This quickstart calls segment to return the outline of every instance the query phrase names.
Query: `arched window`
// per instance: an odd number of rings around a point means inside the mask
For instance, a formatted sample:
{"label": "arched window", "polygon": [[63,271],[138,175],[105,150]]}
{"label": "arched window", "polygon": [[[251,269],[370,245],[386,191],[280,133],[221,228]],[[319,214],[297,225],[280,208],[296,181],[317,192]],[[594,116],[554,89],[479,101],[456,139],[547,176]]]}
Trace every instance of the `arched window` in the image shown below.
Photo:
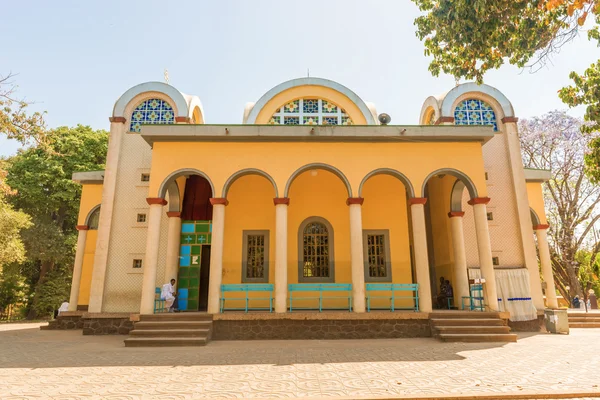
{"label": "arched window", "polygon": [[87,224],[90,230],[97,230],[98,228],[100,212],[100,206],[97,206],[96,208],[92,210],[88,217]]}
{"label": "arched window", "polygon": [[497,130],[497,123],[496,116],[491,106],[482,100],[474,99],[467,99],[458,104],[454,111],[455,125],[486,125],[493,126],[495,132]]}
{"label": "arched window", "polygon": [[141,126],[143,124],[174,124],[174,111],[171,105],[165,101],[160,99],[148,99],[136,107],[132,114],[130,124],[130,132],[140,132]]}
{"label": "arched window", "polygon": [[334,265],[333,242],[333,230],[329,222],[322,218],[318,217],[310,217],[303,222],[300,226],[299,233],[299,282],[334,282]]}
{"label": "arched window", "polygon": [[308,98],[304,99],[299,99],[291,101],[283,105],[272,117],[269,122],[271,124],[299,125],[352,125],[353,123],[351,119],[342,108],[326,100],[314,98]]}

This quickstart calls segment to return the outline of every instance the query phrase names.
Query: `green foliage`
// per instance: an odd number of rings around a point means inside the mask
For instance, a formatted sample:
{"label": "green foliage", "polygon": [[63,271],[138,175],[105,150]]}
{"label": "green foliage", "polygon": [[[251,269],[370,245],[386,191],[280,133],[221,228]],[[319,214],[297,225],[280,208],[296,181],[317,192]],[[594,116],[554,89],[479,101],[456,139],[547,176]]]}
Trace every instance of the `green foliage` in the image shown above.
{"label": "green foliage", "polygon": [[4,134],[9,138],[25,143],[30,140],[38,143],[42,143],[45,135],[45,126],[43,117],[43,113],[36,112],[32,113],[28,113],[28,107],[30,104],[25,101],[15,97],[15,91],[16,87],[12,81],[13,75],[9,74],[5,76],[0,75],[0,134]]}
{"label": "green foliage", "polygon": [[0,273],[0,311],[10,305],[26,303],[27,299],[27,289],[25,279],[20,274],[19,269],[15,267],[15,263],[10,266],[4,267]]}
{"label": "green foliage", "polygon": [[62,303],[69,300],[69,296],[71,280],[71,276],[67,268],[58,268],[48,273],[45,280],[38,289],[37,302],[32,306],[39,316],[44,317],[51,315]]}
{"label": "green foliage", "polygon": [[[44,145],[38,145],[20,151],[6,162],[7,177],[6,182],[15,193],[5,196],[13,207],[29,214],[33,222],[32,226],[22,232],[21,236],[26,252],[26,261],[23,265],[23,274],[31,288],[33,310],[46,312],[48,308],[56,302],[56,296],[61,297],[61,302],[65,300],[61,285],[56,286],[58,282],[62,282],[55,274],[62,271],[63,277],[72,267],[77,234],[76,227],[82,186],[72,181],[73,172],[103,170],[108,144],[108,132],[101,130],[96,131],[87,126],[79,125],[73,128],[62,127],[49,131]],[[48,273],[54,282],[45,278]]]}
{"label": "green foliage", "polygon": [[25,254],[24,246],[20,236],[21,230],[25,229],[31,226],[30,219],[28,215],[22,212],[14,210],[12,206],[6,203],[2,195],[0,193],[0,272],[3,266],[15,262],[20,262],[24,260]]}
{"label": "green foliage", "polygon": [[424,41],[426,55],[433,56],[429,69],[435,77],[443,72],[458,78],[472,79],[481,83],[487,70],[499,68],[507,58],[512,65],[524,66],[537,51],[548,46],[560,30],[569,26],[563,17],[565,11],[563,6],[550,12],[539,7],[540,0],[412,0],[426,14],[414,20],[417,27],[417,36]]}

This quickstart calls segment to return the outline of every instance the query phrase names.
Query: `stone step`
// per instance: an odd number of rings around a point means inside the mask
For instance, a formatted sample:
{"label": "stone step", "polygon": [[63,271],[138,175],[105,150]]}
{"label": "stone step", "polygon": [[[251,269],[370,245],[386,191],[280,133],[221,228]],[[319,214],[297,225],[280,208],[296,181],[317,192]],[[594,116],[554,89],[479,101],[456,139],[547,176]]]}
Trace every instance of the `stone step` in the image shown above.
{"label": "stone step", "polygon": [[486,334],[493,333],[504,334],[510,333],[510,327],[506,326],[437,326],[433,329],[437,330],[438,334],[444,333],[445,334],[458,334],[462,333],[477,334]]}
{"label": "stone step", "polygon": [[187,321],[142,321],[134,323],[134,330],[165,330],[188,329],[209,329],[212,325],[212,321]]}
{"label": "stone step", "polygon": [[448,342],[517,342],[517,335],[508,333],[504,334],[467,334],[463,333],[459,334],[453,334],[441,333],[438,337],[441,341]]}
{"label": "stone step", "polygon": [[131,337],[124,340],[126,347],[173,347],[196,346],[205,346],[209,340],[205,337],[195,337],[183,338],[177,337],[163,338],[165,337],[157,338],[135,337]]}
{"label": "stone step", "polygon": [[438,319],[431,319],[431,323],[432,323],[434,327],[443,326],[504,326],[505,324],[502,319],[494,318],[479,318],[475,319],[453,318],[440,318]]}
{"label": "stone step", "polygon": [[140,321],[199,321],[213,321],[212,314],[200,313],[194,313],[181,312],[177,313],[162,313],[150,315],[140,315]]}
{"label": "stone step", "polygon": [[490,312],[468,311],[434,311],[429,314],[429,319],[489,319],[493,318],[497,319],[501,317],[498,312]]}
{"label": "stone step", "polygon": [[568,320],[570,323],[573,322],[589,322],[600,323],[600,317],[569,317]]}
{"label": "stone step", "polygon": [[573,322],[569,321],[569,327],[572,328],[600,328],[600,322]]}
{"label": "stone step", "polygon": [[130,332],[130,337],[145,337],[164,338],[187,337],[208,337],[211,329],[170,329],[166,330],[158,329],[135,329]]}

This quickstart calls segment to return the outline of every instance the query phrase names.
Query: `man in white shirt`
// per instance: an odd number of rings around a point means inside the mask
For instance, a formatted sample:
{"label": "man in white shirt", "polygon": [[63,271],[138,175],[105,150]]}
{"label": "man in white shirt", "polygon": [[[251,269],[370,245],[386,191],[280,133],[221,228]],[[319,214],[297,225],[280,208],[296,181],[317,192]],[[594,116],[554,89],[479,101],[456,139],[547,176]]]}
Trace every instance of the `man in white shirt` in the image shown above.
{"label": "man in white shirt", "polygon": [[176,297],[176,293],[174,285],[175,285],[176,281],[175,279],[171,279],[170,283],[167,283],[162,286],[161,295],[161,300],[165,301],[165,312],[174,312],[174,308]]}
{"label": "man in white shirt", "polygon": [[65,302],[62,303],[58,310],[58,315],[59,315],[63,312],[69,311],[68,310],[69,303],[65,301]]}

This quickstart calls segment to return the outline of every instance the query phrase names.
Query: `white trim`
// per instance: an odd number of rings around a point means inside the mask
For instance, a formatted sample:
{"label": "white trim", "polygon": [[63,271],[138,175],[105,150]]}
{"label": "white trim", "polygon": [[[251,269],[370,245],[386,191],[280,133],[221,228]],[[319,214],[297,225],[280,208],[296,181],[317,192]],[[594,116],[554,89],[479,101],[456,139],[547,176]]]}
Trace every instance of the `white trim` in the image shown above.
{"label": "white trim", "polygon": [[356,94],[346,87],[333,81],[320,78],[299,78],[282,83],[276,86],[263,95],[256,103],[250,112],[245,123],[250,124],[255,124],[257,116],[266,104],[273,98],[280,93],[294,87],[311,85],[327,87],[341,93],[350,99],[360,110],[369,125],[377,124],[365,102]]}
{"label": "white trim", "polygon": [[546,182],[552,179],[552,173],[550,170],[532,169],[524,168],[524,173],[526,182]]}
{"label": "white trim", "polygon": [[129,116],[124,115],[126,107],[137,96],[146,92],[157,92],[162,93],[170,98],[175,104],[177,109],[178,117],[188,117],[188,104],[183,94],[172,86],[159,82],[146,82],[135,86],[126,91],[115,103],[112,115],[114,117],[125,117],[129,122]]}
{"label": "white trim", "polygon": [[512,105],[502,92],[491,86],[484,84],[479,85],[473,82],[468,82],[455,87],[447,93],[441,103],[441,116],[447,116],[454,117],[454,111],[453,106],[458,98],[463,95],[470,92],[478,92],[488,96],[496,100],[502,109],[504,115],[499,117],[496,113],[497,118],[508,117],[514,117],[514,111]]}

